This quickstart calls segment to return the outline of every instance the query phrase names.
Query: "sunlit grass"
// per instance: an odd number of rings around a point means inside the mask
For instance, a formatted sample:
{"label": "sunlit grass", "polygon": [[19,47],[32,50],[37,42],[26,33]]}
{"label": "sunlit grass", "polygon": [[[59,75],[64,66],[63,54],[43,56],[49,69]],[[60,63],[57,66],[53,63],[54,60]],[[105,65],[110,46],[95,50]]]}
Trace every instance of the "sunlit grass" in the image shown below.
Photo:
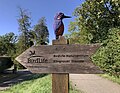
{"label": "sunlit grass", "polygon": [[120,84],[120,77],[111,76],[108,74],[101,74],[100,76],[108,79],[116,83]]}
{"label": "sunlit grass", "polygon": [[[32,76],[31,80],[25,81],[19,84],[17,84],[13,86],[9,89],[4,91],[0,91],[0,93],[52,93],[52,86],[51,75],[49,75],[42,77],[39,75],[35,75],[33,76]],[[70,86],[70,93],[81,93],[79,92]]]}

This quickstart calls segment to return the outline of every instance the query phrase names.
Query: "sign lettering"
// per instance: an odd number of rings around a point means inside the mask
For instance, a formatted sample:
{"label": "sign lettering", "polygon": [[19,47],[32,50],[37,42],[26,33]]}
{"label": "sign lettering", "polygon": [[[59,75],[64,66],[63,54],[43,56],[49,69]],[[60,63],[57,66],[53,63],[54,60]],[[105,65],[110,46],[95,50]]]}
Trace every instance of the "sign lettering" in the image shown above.
{"label": "sign lettering", "polygon": [[92,45],[52,45],[47,45],[35,46],[30,48],[23,53],[15,59],[18,61],[31,71],[31,72],[36,73],[76,73],[80,74],[79,73],[83,74],[87,73],[101,73],[103,72],[99,70],[99,68],[92,63],[90,57],[96,50],[99,46],[94,44]]}

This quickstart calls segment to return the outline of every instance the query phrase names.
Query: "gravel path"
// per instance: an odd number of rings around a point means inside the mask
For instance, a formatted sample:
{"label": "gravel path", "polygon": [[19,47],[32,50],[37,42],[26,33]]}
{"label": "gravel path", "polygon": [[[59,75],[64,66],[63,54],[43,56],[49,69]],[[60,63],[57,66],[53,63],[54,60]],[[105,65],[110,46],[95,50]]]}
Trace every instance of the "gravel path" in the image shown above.
{"label": "gravel path", "polygon": [[73,86],[75,86],[75,88],[82,91],[86,93],[120,93],[120,85],[115,83],[113,83],[113,82],[98,76],[93,74],[70,74],[70,79],[72,82]]}

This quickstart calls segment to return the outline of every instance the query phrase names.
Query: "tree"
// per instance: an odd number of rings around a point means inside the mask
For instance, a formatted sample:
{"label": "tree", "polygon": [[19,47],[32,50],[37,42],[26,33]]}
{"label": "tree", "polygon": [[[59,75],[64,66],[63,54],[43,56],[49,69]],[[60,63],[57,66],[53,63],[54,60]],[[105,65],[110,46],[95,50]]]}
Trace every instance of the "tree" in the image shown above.
{"label": "tree", "polygon": [[[16,53],[16,48],[17,36],[12,32],[8,33],[5,33],[7,34],[0,36],[0,72],[2,72],[6,69],[11,67],[13,65],[12,56],[13,58]],[[11,57],[8,57],[9,56]]]}
{"label": "tree", "polygon": [[1,50],[0,54],[1,56],[5,55],[9,56],[13,56],[15,54],[16,50],[16,46],[15,45],[17,41],[17,36],[12,32],[8,33],[5,33],[7,34],[0,36],[0,52]]}
{"label": "tree", "polygon": [[109,29],[116,27],[119,27],[120,25],[120,4],[119,0],[86,0],[83,4],[75,9],[74,14],[77,18],[76,18],[75,22],[71,22],[69,29],[69,30],[71,34],[68,36],[72,38],[72,42],[73,41],[80,43],[100,43],[108,38],[107,34],[108,34]]}
{"label": "tree", "polygon": [[48,29],[46,25],[46,21],[45,17],[43,17],[37,22],[39,23],[34,26],[34,31],[36,35],[36,44],[47,44],[49,41],[48,36],[49,38],[49,33]]}
{"label": "tree", "polygon": [[[17,48],[16,52],[16,56],[20,55],[20,54],[33,45],[37,42],[37,44],[46,44],[47,41],[48,43],[48,37],[49,35],[47,27],[45,22],[45,18],[41,18],[38,24],[36,25],[35,26],[33,30],[31,27],[31,21],[30,23],[31,17],[29,15],[28,11],[23,9],[19,8],[19,19],[18,17],[19,31],[21,32],[19,36],[17,44],[16,43]],[[18,64],[20,68],[22,67],[23,69],[23,66],[22,66],[19,64]]]}
{"label": "tree", "polygon": [[19,8],[19,14],[20,12],[18,22],[19,26],[19,30],[21,33],[19,37],[18,46],[22,53],[24,51],[29,47],[30,47],[30,42],[31,38],[30,35],[31,37],[30,33],[31,29],[30,31],[31,25],[30,19],[31,19],[27,11],[28,10],[25,10],[21,8]]}
{"label": "tree", "polygon": [[90,43],[101,43],[101,46],[98,51],[94,54],[92,58],[93,62],[99,66],[105,71],[112,75],[119,77],[120,77],[120,4],[119,0],[86,0],[83,4],[75,9],[74,14],[77,17],[74,22],[71,22],[69,27],[70,35],[67,36],[70,38],[71,38],[71,42],[74,43],[85,43],[83,44]]}

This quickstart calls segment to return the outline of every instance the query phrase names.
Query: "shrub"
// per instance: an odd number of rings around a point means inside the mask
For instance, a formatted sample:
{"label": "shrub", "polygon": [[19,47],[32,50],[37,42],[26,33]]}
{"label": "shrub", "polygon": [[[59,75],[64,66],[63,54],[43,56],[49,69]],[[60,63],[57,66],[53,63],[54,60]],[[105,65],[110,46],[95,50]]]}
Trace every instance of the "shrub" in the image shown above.
{"label": "shrub", "polygon": [[93,62],[99,66],[105,71],[109,73],[111,75],[113,75],[119,77],[120,75],[120,28],[112,28],[111,30],[110,28],[108,35],[108,39],[104,41],[104,42],[101,47],[92,57]]}
{"label": "shrub", "polygon": [[2,72],[6,69],[11,67],[13,64],[13,60],[12,62],[11,57],[0,57],[0,72]]}

